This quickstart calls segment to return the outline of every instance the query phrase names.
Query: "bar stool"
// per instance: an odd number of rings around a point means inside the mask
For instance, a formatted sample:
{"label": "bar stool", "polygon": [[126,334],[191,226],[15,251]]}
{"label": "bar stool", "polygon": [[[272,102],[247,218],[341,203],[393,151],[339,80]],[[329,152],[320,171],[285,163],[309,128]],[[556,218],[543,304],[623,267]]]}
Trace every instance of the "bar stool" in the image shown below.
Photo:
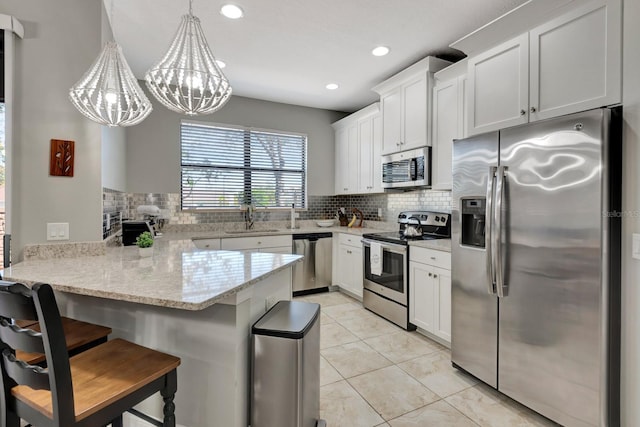
{"label": "bar stool", "polygon": [[[106,342],[108,337],[111,333],[113,329],[99,325],[81,321],[66,317],[61,317],[66,344],[69,356],[73,356],[97,345]],[[45,359],[45,355],[41,353],[26,353],[16,349],[16,358],[21,360],[31,365],[44,365]],[[27,328],[35,331],[40,332],[39,322],[19,320],[14,323],[21,328]],[[0,286],[12,284],[8,282],[3,282]]]}
{"label": "bar stool", "polygon": [[[177,375],[176,370],[180,363],[179,358],[140,346],[121,339],[116,339],[103,343],[72,357],[68,355],[63,325],[52,289],[49,285],[38,283],[31,290],[20,283],[0,287],[0,334],[1,370],[0,399],[5,409],[0,415],[0,427],[18,427],[21,419],[39,427],[88,427],[105,426],[113,422],[113,426],[122,426],[122,414],[155,393],[160,392],[164,400],[164,418],[161,426],[175,427],[174,405],[173,401],[177,387]],[[15,356],[17,348],[26,353],[45,353],[47,368],[27,364]],[[11,324],[6,318],[39,322],[41,332]]]}

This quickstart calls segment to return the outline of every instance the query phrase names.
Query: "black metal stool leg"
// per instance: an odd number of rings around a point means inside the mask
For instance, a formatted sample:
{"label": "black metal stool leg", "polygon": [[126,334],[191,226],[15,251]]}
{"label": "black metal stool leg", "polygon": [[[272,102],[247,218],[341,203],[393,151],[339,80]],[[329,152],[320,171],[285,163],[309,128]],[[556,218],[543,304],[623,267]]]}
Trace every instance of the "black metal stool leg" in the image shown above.
{"label": "black metal stool leg", "polygon": [[177,373],[175,369],[166,375],[165,380],[165,385],[161,392],[164,402],[163,414],[164,413],[163,427],[175,427],[176,423],[175,416],[175,405],[173,401],[177,390]]}
{"label": "black metal stool leg", "polygon": [[113,420],[112,419],[111,426],[112,427],[123,427],[123,417],[121,414],[120,416]]}

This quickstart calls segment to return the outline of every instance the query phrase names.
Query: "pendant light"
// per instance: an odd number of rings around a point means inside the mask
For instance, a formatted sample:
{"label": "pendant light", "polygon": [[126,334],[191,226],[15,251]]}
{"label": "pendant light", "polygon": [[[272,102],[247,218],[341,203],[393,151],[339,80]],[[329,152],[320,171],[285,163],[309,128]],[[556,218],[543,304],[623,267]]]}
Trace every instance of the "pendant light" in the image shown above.
{"label": "pendant light", "polygon": [[147,72],[145,78],[148,89],[164,106],[173,111],[189,115],[210,114],[220,109],[230,98],[232,90],[228,80],[222,72],[215,59],[208,45],[200,24],[200,20],[192,14],[192,0],[189,0],[189,13],[183,17],[175,37],[164,57]]}
{"label": "pendant light", "polygon": [[[114,41],[106,43],[101,53],[91,67],[84,75],[69,91],[69,97],[74,106],[86,117],[100,124],[112,127],[121,126],[129,126],[137,124],[144,120],[152,110],[152,105],[140,87],[127,62],[120,46]],[[112,0],[111,7],[113,23],[113,5],[116,0]]]}

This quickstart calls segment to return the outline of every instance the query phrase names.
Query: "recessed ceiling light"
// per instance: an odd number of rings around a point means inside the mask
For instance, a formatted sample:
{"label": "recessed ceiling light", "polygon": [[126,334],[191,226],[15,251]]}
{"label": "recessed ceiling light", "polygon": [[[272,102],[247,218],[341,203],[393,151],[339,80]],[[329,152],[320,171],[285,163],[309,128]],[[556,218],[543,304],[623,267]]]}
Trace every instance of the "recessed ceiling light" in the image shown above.
{"label": "recessed ceiling light", "polygon": [[388,47],[384,46],[379,46],[375,48],[374,48],[371,53],[375,56],[384,56],[388,54],[390,50]]}
{"label": "recessed ceiling light", "polygon": [[244,13],[242,8],[234,4],[226,4],[221,7],[220,12],[223,15],[228,18],[233,19],[238,19],[244,16]]}
{"label": "recessed ceiling light", "polygon": [[226,63],[220,60],[216,59],[216,64],[217,64],[219,68],[224,68],[226,67]]}
{"label": "recessed ceiling light", "polygon": [[326,89],[331,90],[335,90],[339,88],[339,85],[334,83],[331,83],[326,85]]}

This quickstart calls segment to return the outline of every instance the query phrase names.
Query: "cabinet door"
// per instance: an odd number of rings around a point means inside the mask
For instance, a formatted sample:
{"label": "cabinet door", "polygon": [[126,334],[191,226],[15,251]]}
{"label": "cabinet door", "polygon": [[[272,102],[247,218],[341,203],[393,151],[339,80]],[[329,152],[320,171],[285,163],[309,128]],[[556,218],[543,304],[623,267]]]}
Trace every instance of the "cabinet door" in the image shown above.
{"label": "cabinet door", "polygon": [[433,139],[432,188],[436,190],[448,190],[452,189],[452,143],[454,138],[461,138],[461,134],[459,134],[459,126],[460,118],[458,114],[459,92],[458,78],[438,83],[434,86],[433,94]]}
{"label": "cabinet door", "polygon": [[351,292],[355,295],[361,300],[363,296],[363,269],[362,248],[355,248],[351,247],[350,250],[350,262],[351,275],[350,288]]}
{"label": "cabinet door", "polygon": [[359,174],[359,152],[358,129],[357,123],[348,128],[348,148],[346,169],[347,181],[347,191],[350,195],[358,192]]}
{"label": "cabinet door", "polygon": [[337,260],[337,270],[335,279],[336,283],[335,284],[341,287],[348,288],[348,284],[350,280],[351,273],[349,265],[349,255],[352,248],[341,244],[339,247],[339,256]]}
{"label": "cabinet door", "polygon": [[339,251],[338,270],[337,279],[338,285],[356,296],[362,299],[363,286],[362,257],[362,253],[361,249],[345,245],[339,245]]}
{"label": "cabinet door", "polygon": [[348,155],[348,141],[347,128],[343,129],[336,130],[335,145],[335,194],[345,194],[348,190],[347,177]]}
{"label": "cabinet door", "polygon": [[409,284],[410,290],[409,303],[409,321],[424,330],[433,333],[434,329],[434,325],[435,293],[432,267],[419,263],[413,262],[409,262]]}
{"label": "cabinet door", "polygon": [[433,333],[447,342],[451,343],[451,271],[444,269],[434,267],[432,271],[433,275],[434,291],[436,292],[434,308],[434,328]]}
{"label": "cabinet door", "polygon": [[469,135],[486,132],[528,122],[529,64],[529,46],[527,33],[480,54],[470,59],[468,65],[469,103],[468,107]]}
{"label": "cabinet door", "polygon": [[368,118],[358,122],[359,144],[359,149],[360,171],[358,191],[360,193],[367,193],[373,191],[373,138],[372,119]]}
{"label": "cabinet door", "polygon": [[381,105],[383,121],[383,145],[382,154],[388,154],[400,151],[401,133],[401,115],[402,111],[401,94],[401,88],[397,89],[381,97]]}
{"label": "cabinet door", "polygon": [[467,107],[468,103],[468,79],[466,75],[458,77],[458,125],[459,127],[458,132],[459,138],[466,138],[468,135],[468,128],[469,124],[468,117],[468,111]]}
{"label": "cabinet door", "polygon": [[562,16],[530,31],[530,121],[562,115],[621,102],[621,0],[599,0],[590,2]]}
{"label": "cabinet door", "polygon": [[373,187],[372,192],[377,193],[383,192],[382,183],[382,159],[381,161],[383,138],[382,132],[383,128],[382,120],[382,116],[379,114],[372,118],[372,133],[373,131],[372,139],[373,143],[372,164],[372,185]]}
{"label": "cabinet door", "polygon": [[403,102],[402,115],[403,120],[402,129],[401,150],[405,150],[424,146],[429,143],[427,136],[427,76],[425,74],[405,85],[402,88],[402,98]]}

